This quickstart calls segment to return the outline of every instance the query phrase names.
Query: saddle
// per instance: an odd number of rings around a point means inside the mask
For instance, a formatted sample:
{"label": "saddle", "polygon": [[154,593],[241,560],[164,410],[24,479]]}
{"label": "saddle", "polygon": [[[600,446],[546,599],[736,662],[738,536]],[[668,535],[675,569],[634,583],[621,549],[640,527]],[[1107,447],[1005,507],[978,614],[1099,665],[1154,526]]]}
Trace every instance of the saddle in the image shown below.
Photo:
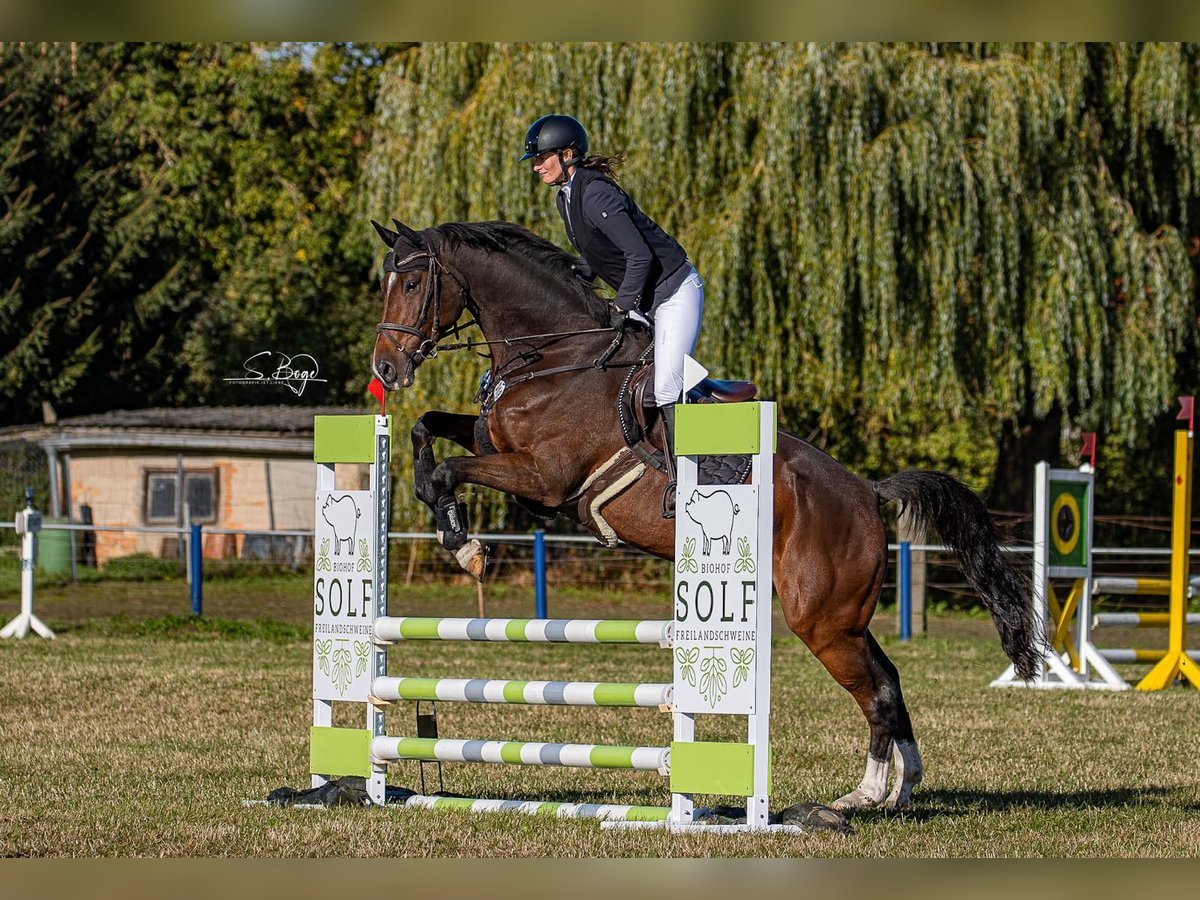
{"label": "saddle", "polygon": [[[617,414],[626,445],[588,478],[577,493],[564,504],[564,510],[587,528],[606,546],[613,547],[618,543],[617,535],[602,515],[603,506],[637,482],[649,466],[665,473],[663,429],[653,394],[653,362],[633,367],[622,385],[617,397]],[[702,456],[697,459],[697,482],[702,485],[727,485],[743,483],[749,474],[752,460],[747,454],[722,456]],[[746,401],[754,398],[759,390],[753,383],[706,379],[688,392],[688,402],[705,403]]]}
{"label": "saddle", "polygon": [[[620,542],[615,532],[602,515],[603,506],[638,481],[649,466],[665,473],[666,467],[663,458],[663,432],[657,406],[652,395],[653,371],[650,348],[626,376],[618,393],[616,411],[626,445],[590,475],[576,492],[558,508],[550,508],[527,498],[515,497],[519,504],[536,517],[548,521],[561,513],[583,524],[605,546],[614,547]],[[698,457],[698,483],[704,485],[727,485],[744,483],[753,462],[749,455]],[[748,401],[758,394],[757,386],[749,382],[706,379],[688,392],[688,402],[703,403]],[[494,391],[489,377],[485,375],[475,399],[482,405],[475,427],[475,438],[482,454],[497,453],[488,436],[487,417],[498,394]]]}

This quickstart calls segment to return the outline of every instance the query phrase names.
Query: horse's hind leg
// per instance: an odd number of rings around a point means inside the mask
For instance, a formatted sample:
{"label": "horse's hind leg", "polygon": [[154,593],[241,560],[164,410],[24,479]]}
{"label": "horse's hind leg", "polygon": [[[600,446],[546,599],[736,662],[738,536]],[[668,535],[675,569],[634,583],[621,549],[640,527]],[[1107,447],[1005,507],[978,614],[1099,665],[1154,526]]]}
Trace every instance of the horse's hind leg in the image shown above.
{"label": "horse's hind leg", "polygon": [[910,807],[912,800],[912,791],[923,779],[923,767],[911,722],[904,700],[898,671],[869,631],[865,635],[875,661],[889,676],[894,685],[895,707],[895,728],[893,732],[893,787],[884,804],[888,809],[900,809]]}
{"label": "horse's hind leg", "polygon": [[[912,787],[920,780],[922,770],[908,714],[901,694],[898,672],[868,631],[861,634],[846,633],[825,644],[817,655],[830,673],[854,698],[862,710],[870,728],[867,762],[863,778],[857,788],[830,804],[837,809],[851,809],[904,806],[910,804]],[[899,770],[897,788],[888,795],[888,771],[894,745],[896,749]]]}

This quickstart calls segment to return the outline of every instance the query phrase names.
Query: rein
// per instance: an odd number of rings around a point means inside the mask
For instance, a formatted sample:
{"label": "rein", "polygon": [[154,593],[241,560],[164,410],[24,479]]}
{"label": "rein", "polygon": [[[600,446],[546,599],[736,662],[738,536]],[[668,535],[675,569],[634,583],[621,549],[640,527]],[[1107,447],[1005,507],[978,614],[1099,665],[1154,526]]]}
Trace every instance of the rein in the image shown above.
{"label": "rein", "polygon": [[[440,320],[440,272],[448,272],[458,284],[467,307],[470,293],[465,284],[451,271],[444,266],[432,251],[419,250],[396,262],[393,251],[384,260],[384,271],[397,274],[416,269],[410,263],[422,259],[428,259],[428,275],[421,308],[414,326],[384,321],[376,326],[377,334],[386,335],[398,352],[408,358],[414,368],[426,359],[435,358],[439,353],[492,345],[517,345],[536,340],[564,338],[600,333],[616,332],[615,337],[606,350],[592,362],[560,366],[528,373],[508,381],[509,386],[536,378],[574,371],[605,368],[622,343],[628,319],[623,319],[619,325],[574,331],[533,334],[503,339],[476,341],[470,339],[456,343],[438,344],[442,336]],[[394,336],[394,331],[418,337],[421,342],[416,351],[411,353],[401,346]],[[454,325],[445,335],[456,338],[462,330],[478,324],[477,315],[469,321]],[[426,333],[421,327],[433,305],[433,322],[431,333]],[[527,354],[520,354],[515,361],[534,362]],[[621,365],[635,368],[644,363],[640,361]],[[532,355],[537,357],[538,351],[533,349]]]}

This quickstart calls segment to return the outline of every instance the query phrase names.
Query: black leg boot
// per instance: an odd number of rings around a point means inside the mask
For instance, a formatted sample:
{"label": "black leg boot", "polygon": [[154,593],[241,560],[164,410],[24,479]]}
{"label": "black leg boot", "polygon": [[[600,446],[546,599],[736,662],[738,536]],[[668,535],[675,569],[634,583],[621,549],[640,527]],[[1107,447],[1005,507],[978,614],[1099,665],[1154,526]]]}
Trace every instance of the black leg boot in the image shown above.
{"label": "black leg boot", "polygon": [[666,471],[667,483],[663,493],[662,502],[662,519],[675,519],[675,507],[677,480],[676,471],[675,436],[675,417],[676,407],[674,403],[659,408],[662,424],[664,443],[663,454]]}

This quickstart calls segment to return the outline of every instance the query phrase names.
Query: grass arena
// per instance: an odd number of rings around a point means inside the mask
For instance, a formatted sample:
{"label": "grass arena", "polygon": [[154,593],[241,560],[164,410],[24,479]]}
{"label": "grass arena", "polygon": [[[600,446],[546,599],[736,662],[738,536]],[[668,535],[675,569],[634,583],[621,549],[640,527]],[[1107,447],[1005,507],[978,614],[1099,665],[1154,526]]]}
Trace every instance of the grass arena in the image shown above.
{"label": "grass arena", "polygon": [[[876,618],[878,630],[918,704],[915,723],[929,774],[908,813],[860,812],[851,817],[853,832],[731,837],[602,831],[595,821],[413,810],[342,808],[324,811],[241,806],[280,786],[307,787],[311,696],[311,577],[207,585],[207,618],[167,617],[184,603],[180,584],[45,588],[39,596],[39,615],[59,633],[56,641],[29,640],[0,644],[0,672],[7,696],[0,708],[0,775],[8,792],[0,832],[0,854],[33,856],[858,857],[1122,856],[1194,857],[1200,854],[1200,835],[1193,826],[1200,795],[1193,744],[1200,698],[1190,690],[1149,693],[1004,691],[987,688],[1006,662],[987,619],[965,615],[931,616],[929,637],[900,644],[885,612]],[[775,622],[773,690],[774,806],[835,796],[860,775],[860,711],[803,645]],[[669,679],[669,661],[636,646],[580,645],[567,657],[554,645],[413,641],[403,645],[405,671],[505,673],[510,679],[571,678],[582,669],[606,681]],[[445,735],[535,735],[542,740],[657,745],[669,729],[668,716],[655,710],[440,704],[437,713]],[[549,801],[662,805],[669,796],[657,773],[445,763],[446,789],[470,797],[528,797]],[[630,618],[645,615],[650,601],[638,593],[555,593],[555,613],[572,617]],[[477,603],[472,587],[393,589],[394,601],[415,614],[471,616]],[[528,616],[532,601],[525,589],[498,589],[489,596],[490,614]],[[419,787],[418,763],[392,765],[388,783]],[[392,650],[392,674],[400,673],[399,653]],[[730,722],[732,740],[744,731]]]}
{"label": "grass arena", "polygon": [[[594,821],[539,815],[478,815],[459,810],[339,808],[316,811],[242,805],[283,785],[307,788],[312,697],[312,576],[306,573],[206,584],[206,618],[185,618],[181,584],[111,583],[40,588],[37,612],[59,637],[0,643],[0,666],[7,696],[0,710],[0,772],[10,797],[0,830],[0,852],[7,856],[117,856],[782,857],[1197,856],[1200,837],[1192,826],[1200,794],[1190,747],[1200,707],[1195,691],[1136,692],[1000,691],[987,688],[1007,662],[983,613],[931,615],[928,638],[900,644],[886,609],[873,628],[903,674],[929,774],[907,811],[857,811],[849,816],[852,831],[725,835],[605,831]],[[859,773],[861,715],[853,702],[786,626],[773,605],[771,742],[774,754],[772,808],[837,797]],[[406,640],[389,650],[387,674],[544,680],[650,684],[671,681],[668,657],[629,644],[597,643],[563,647],[545,643]],[[671,796],[657,771],[442,763],[442,786],[435,767],[407,759],[389,766],[388,784],[473,797],[530,799],[548,803],[661,807]],[[437,709],[442,735],[529,736],[547,742],[658,747],[671,732],[670,716],[650,702],[634,707],[441,703]],[[556,590],[554,616],[566,619],[657,619],[670,614],[667,593]],[[469,586],[403,588],[390,585],[392,609],[407,616],[439,618],[475,616],[477,595]],[[502,586],[489,590],[489,616],[529,617],[530,591]],[[738,717],[713,716],[705,740],[740,741],[746,732]],[[361,728],[361,708],[337,705],[332,725]],[[1113,639],[1129,638],[1140,622],[1113,626]],[[1131,681],[1145,668],[1114,664]],[[388,710],[398,724],[412,713]]]}

